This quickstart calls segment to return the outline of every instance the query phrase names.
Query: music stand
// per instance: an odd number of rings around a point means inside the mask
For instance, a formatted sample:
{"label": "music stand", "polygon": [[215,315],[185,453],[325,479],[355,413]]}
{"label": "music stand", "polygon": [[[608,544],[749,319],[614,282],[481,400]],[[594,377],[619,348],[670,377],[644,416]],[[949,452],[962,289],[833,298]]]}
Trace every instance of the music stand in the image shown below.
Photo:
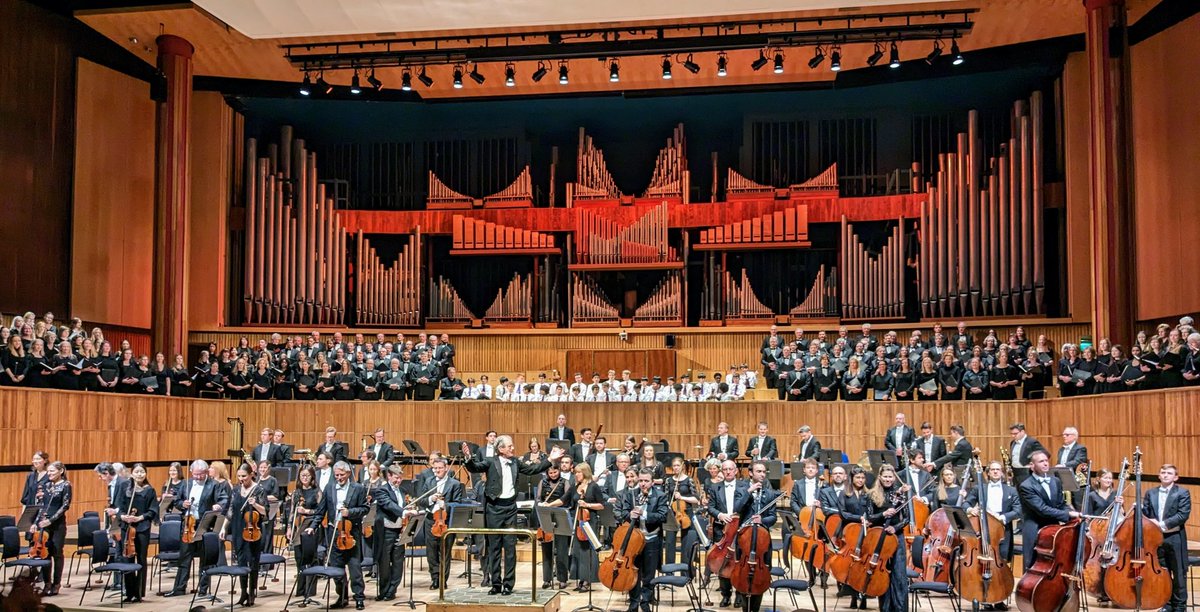
{"label": "music stand", "polygon": [[[460,504],[448,504],[449,514],[449,526],[456,529],[471,528],[483,528],[486,524],[482,505]],[[457,577],[461,578],[466,577],[468,581],[468,588],[472,587],[472,579],[474,575],[471,565],[471,556],[468,544],[466,559],[466,567],[463,573]]]}
{"label": "music stand", "polygon": [[[1027,467],[1011,467],[1013,474],[1013,481],[1012,485],[1015,487],[1019,487],[1021,483],[1030,477],[1032,473],[1031,469]],[[1073,474],[1071,479],[1073,483]]]}
{"label": "music stand", "polygon": [[664,469],[672,465],[675,458],[685,459],[685,454],[678,452],[656,452],[656,460],[664,466]]}
{"label": "music stand", "polygon": [[525,494],[528,498],[532,498],[535,485],[534,480],[535,476],[540,482],[541,474],[534,475],[532,476],[518,471],[517,481],[515,485],[515,489],[518,494]]}
{"label": "music stand", "polygon": [[963,535],[979,537],[979,535],[970,521],[966,511],[960,508],[952,506],[945,506],[946,513],[951,524],[958,533],[960,537]]}
{"label": "music stand", "polygon": [[[408,546],[414,542],[418,533],[420,533],[426,518],[428,514],[416,514],[411,517],[406,526],[401,532],[394,545],[397,546]],[[397,602],[393,606],[409,605],[410,609],[415,609],[417,604],[426,605],[426,602],[414,599],[414,570],[416,563],[412,560],[408,560],[409,572],[408,583],[409,581],[409,597],[407,601]],[[449,557],[443,557],[448,564]],[[370,510],[374,511],[374,505]]]}
{"label": "music stand", "polygon": [[[616,523],[614,510],[606,502],[604,507],[595,513],[597,525],[610,534],[615,529]],[[602,546],[599,550],[606,548]]]}
{"label": "music stand", "polygon": [[894,451],[885,449],[881,450],[868,450],[867,452],[872,471],[877,473],[880,467],[885,463],[889,465],[894,469],[898,469],[898,460]]}
{"label": "music stand", "polygon": [[1062,485],[1064,493],[1070,492],[1075,497],[1082,490],[1075,479],[1075,472],[1069,468],[1063,467],[1051,468],[1050,473],[1058,478]]}
{"label": "music stand", "polygon": [[402,444],[409,455],[413,455],[424,456],[426,453],[419,443],[413,440],[405,439]]}
{"label": "music stand", "polygon": [[816,452],[815,457],[819,464],[823,466],[827,469],[831,468],[833,465],[842,463],[844,458],[844,454],[842,450],[838,449],[822,449]]}
{"label": "music stand", "polygon": [[16,524],[18,532],[25,533],[29,532],[36,518],[40,512],[40,507],[35,505],[24,507],[20,516]]}
{"label": "music stand", "polygon": [[545,451],[547,455],[555,448],[562,448],[564,452],[564,456],[570,456],[571,444],[570,440],[555,439],[547,438],[545,441]]}
{"label": "music stand", "polygon": [[778,460],[762,460],[763,463],[766,469],[766,475],[769,482],[778,490],[779,485],[783,475],[783,462]]}

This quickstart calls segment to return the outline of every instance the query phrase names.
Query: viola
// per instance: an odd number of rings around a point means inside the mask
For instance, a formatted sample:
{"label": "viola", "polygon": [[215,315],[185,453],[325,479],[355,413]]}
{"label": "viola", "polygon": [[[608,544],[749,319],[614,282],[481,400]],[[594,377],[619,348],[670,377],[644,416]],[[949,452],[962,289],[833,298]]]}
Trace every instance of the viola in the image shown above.
{"label": "viola", "polygon": [[692,521],[688,512],[688,506],[687,502],[681,499],[677,499],[672,501],[671,505],[673,513],[681,531],[691,527]]}
{"label": "viola", "polygon": [[969,519],[977,535],[961,535],[962,548],[959,558],[958,589],[963,598],[974,603],[991,604],[1004,601],[1012,591],[1014,582],[1013,569],[999,553],[1005,527],[1001,521],[987,511],[987,488],[984,481],[981,464],[976,458],[976,468],[979,504],[979,514]]}
{"label": "viola", "polygon": [[241,509],[243,520],[242,539],[247,542],[256,542],[260,540],[262,536],[261,525],[262,515],[251,504],[258,489],[259,485],[255,484],[250,490]]}
{"label": "viola", "polygon": [[433,513],[433,524],[431,527],[431,534],[436,538],[441,538],[445,536],[449,528],[448,527],[447,510],[443,507]]}
{"label": "viola", "polygon": [[1131,513],[1118,528],[1114,536],[1114,544],[1120,553],[1104,575],[1104,590],[1117,608],[1157,610],[1166,605],[1172,594],[1172,580],[1167,570],[1160,565],[1157,552],[1163,541],[1163,533],[1157,524],[1143,514],[1141,505],[1142,495],[1142,453],[1139,446],[1133,456],[1135,483],[1135,502]]}
{"label": "viola", "polygon": [[181,541],[184,543],[192,543],[195,539],[196,535],[197,519],[189,513],[185,516],[184,520],[183,531],[181,535]]}
{"label": "viola", "polygon": [[639,570],[634,564],[634,560],[641,552],[645,545],[644,535],[630,520],[618,527],[613,537],[613,551],[600,565],[598,575],[601,583],[613,591],[630,592],[637,583]]}
{"label": "viola", "polygon": [[940,508],[931,514],[926,524],[924,545],[922,551],[923,581],[949,583],[953,564],[953,551],[957,544],[957,534],[945,510]]}
{"label": "viola", "polygon": [[736,558],[731,565],[729,580],[738,593],[753,595],[760,595],[768,589],[772,579],[767,561],[771,550],[770,532],[763,526],[750,524],[737,535]]}
{"label": "viola", "polygon": [[827,550],[825,543],[819,535],[818,530],[823,529],[826,521],[824,514],[820,507],[815,506],[811,507],[806,506],[800,510],[798,521],[800,530],[792,534],[790,549],[793,558],[804,560],[819,569],[824,569],[826,564]]}
{"label": "viola", "polygon": [[[1082,570],[1090,549],[1084,521],[1073,519],[1065,524],[1045,526],[1039,530],[1034,549],[1035,559],[1029,570],[1024,573],[1016,587],[1016,600],[1018,609],[1022,612],[1078,612],[1082,596]],[[1085,500],[1090,487],[1090,480],[1086,480],[1082,495]]]}
{"label": "viola", "polygon": [[[335,547],[341,551],[347,551],[353,549],[356,545],[356,540],[352,532],[353,524],[349,518],[342,518],[337,521],[335,540]],[[338,512],[344,507],[339,505]]]}
{"label": "viola", "polygon": [[[127,558],[131,559],[136,558],[136,528],[135,523],[130,522],[125,530],[124,537],[123,555]],[[136,515],[137,511],[131,507],[129,511],[130,516]]]}
{"label": "viola", "polygon": [[[1106,512],[1105,518],[1095,518],[1091,520],[1088,531],[1088,536],[1093,549],[1084,566],[1084,581],[1086,590],[1095,597],[1106,596],[1104,588],[1104,575],[1107,569],[1115,563],[1120,551],[1115,541],[1115,535],[1124,517],[1122,505],[1114,502]],[[1122,464],[1118,485],[1113,494],[1119,497],[1124,488],[1129,472],[1129,460],[1125,457]]]}
{"label": "viola", "polygon": [[581,542],[588,542],[588,537],[582,526],[590,521],[590,511],[585,508],[579,508],[577,512],[575,538]]}
{"label": "viola", "polygon": [[31,541],[28,553],[30,559],[48,559],[50,555],[47,547],[48,539],[48,534],[40,528],[31,533]]}

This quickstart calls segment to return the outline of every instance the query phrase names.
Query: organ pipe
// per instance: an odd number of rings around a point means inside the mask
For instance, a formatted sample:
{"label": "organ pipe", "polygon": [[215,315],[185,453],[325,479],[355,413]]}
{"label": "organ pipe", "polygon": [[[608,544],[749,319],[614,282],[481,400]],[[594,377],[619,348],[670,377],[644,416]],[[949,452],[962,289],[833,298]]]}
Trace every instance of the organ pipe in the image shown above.
{"label": "organ pipe", "polygon": [[904,299],[903,282],[905,266],[902,235],[904,219],[900,219],[876,256],[872,256],[854,231],[844,214],[841,221],[842,245],[843,293],[844,317],[852,319],[904,317]]}
{"label": "organ pipe", "polygon": [[419,227],[409,238],[393,263],[386,265],[361,230],[357,234],[355,243],[357,256],[356,276],[357,316],[358,324],[389,325],[415,327],[420,325],[422,236]]}

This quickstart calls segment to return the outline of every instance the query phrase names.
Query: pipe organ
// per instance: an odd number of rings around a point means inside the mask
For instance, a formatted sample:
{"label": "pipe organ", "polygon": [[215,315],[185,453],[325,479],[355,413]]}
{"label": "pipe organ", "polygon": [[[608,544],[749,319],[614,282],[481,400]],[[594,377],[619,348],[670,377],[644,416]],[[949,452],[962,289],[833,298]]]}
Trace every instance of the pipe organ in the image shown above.
{"label": "pipe organ", "polygon": [[360,229],[356,237],[357,256],[355,262],[355,272],[357,308],[357,323],[375,325],[383,324],[413,327],[420,325],[421,303],[421,262],[422,244],[420,230],[414,232],[391,267],[384,264],[369,241]]}
{"label": "pipe organ", "polygon": [[746,250],[803,248],[810,246],[808,220],[808,206],[799,204],[789,208],[764,214],[754,218],[701,231],[699,243],[695,245],[695,250]]}
{"label": "pipe organ", "polygon": [[595,146],[591,137],[586,135],[584,129],[580,127],[576,164],[576,181],[567,185],[567,200],[569,208],[577,202],[600,200],[619,200],[622,196],[607,167],[602,150]]}
{"label": "pipe organ", "polygon": [[853,227],[843,215],[841,224],[842,244],[841,266],[842,270],[843,317],[854,319],[898,318],[904,316],[904,287],[905,261],[903,250],[903,217],[892,228],[890,237],[886,240],[877,256],[872,256],[854,231]]}
{"label": "pipe organ", "polygon": [[731,167],[727,170],[725,198],[729,201],[773,199],[782,200],[829,192],[837,193],[839,189],[837,164],[835,163],[818,175],[802,183],[778,189],[772,186],[758,183],[739,173]]}
{"label": "pipe organ", "polygon": [[462,324],[469,324],[476,318],[467,307],[449,280],[442,277],[430,281],[428,314],[426,318],[427,322]]}
{"label": "pipe organ", "polygon": [[826,268],[823,263],[819,268],[808,294],[801,303],[789,311],[789,317],[794,318],[812,318],[837,316],[837,298],[835,285],[836,271],[832,274],[826,275]]}
{"label": "pipe organ", "polygon": [[432,209],[510,208],[531,207],[533,202],[532,182],[529,167],[527,164],[510,185],[499,192],[480,198],[474,198],[458,192],[446,185],[432,170],[428,171],[428,183],[427,208]]}
{"label": "pipe organ", "polygon": [[724,313],[726,322],[749,322],[760,323],[766,321],[773,321],[775,317],[774,312],[760,301],[752,287],[745,268],[741,272],[740,283],[735,280],[726,269],[722,272],[725,289],[725,302]]}
{"label": "pipe organ", "polygon": [[660,151],[656,160],[653,174],[649,186],[643,196],[648,199],[655,198],[679,198],[683,204],[687,204],[690,186],[690,174],[687,169],[686,154],[683,130],[683,125],[679,123],[674,130],[672,135]]}
{"label": "pipe organ", "polygon": [[977,111],[969,111],[967,132],[957,134],[957,150],[939,156],[936,177],[929,186],[920,213],[920,248],[918,286],[921,314],[926,317],[1031,315],[1044,313],[1045,278],[1042,179],[1042,92],[1034,92],[1029,101],[1019,100],[1012,106],[1011,133],[998,156],[982,159]]}
{"label": "pipe organ", "polygon": [[244,296],[245,308],[243,319],[247,324],[341,324],[345,314],[347,235],[340,218],[317,175],[316,156],[305,149],[303,140],[291,138],[291,128],[286,126],[281,132],[281,146],[269,145],[267,157],[258,157],[256,139],[248,139],[246,145],[246,214]]}
{"label": "pipe organ", "polygon": [[557,254],[561,251],[555,246],[553,234],[506,226],[456,214],[453,218],[453,226],[451,255],[516,255],[529,254],[534,255]]}
{"label": "pipe organ", "polygon": [[591,276],[575,272],[572,276],[571,314],[571,323],[573,327],[606,326],[616,326],[619,322],[619,312],[617,307],[610,301]]}
{"label": "pipe organ", "polygon": [[633,320],[633,325],[683,325],[682,315],[684,302],[682,277],[680,271],[669,271],[665,277],[661,279],[645,302],[635,309]]}
{"label": "pipe organ", "polygon": [[611,265],[632,264],[651,264],[681,261],[678,252],[668,244],[669,216],[668,204],[663,203],[648,209],[640,218],[624,228],[617,222],[603,216],[595,210],[579,211],[577,231],[577,261],[581,264]]}
{"label": "pipe organ", "polygon": [[531,316],[531,282],[528,275],[515,274],[507,286],[498,290],[496,297],[486,310],[484,316],[484,321],[488,323],[529,323]]}

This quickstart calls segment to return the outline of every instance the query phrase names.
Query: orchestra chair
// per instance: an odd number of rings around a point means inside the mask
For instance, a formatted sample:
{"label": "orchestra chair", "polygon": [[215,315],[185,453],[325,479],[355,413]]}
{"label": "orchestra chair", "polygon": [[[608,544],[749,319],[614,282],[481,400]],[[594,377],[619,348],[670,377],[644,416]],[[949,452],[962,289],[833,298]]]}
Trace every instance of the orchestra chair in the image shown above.
{"label": "orchestra chair", "polygon": [[[94,574],[118,574],[125,578],[141,570],[142,566],[137,563],[115,562],[106,562],[110,555],[109,533],[105,530],[97,530],[92,533],[92,556],[88,565],[88,577],[82,590],[79,605],[82,605],[87,592],[92,589],[90,577]],[[111,585],[116,592],[123,608],[123,601],[121,589],[110,580],[104,582],[100,600],[103,601]]]}
{"label": "orchestra chair", "polygon": [[76,570],[76,562],[79,557],[92,557],[91,538],[91,534],[96,531],[101,529],[100,519],[97,513],[90,516],[83,516],[77,520],[77,528],[76,549],[71,553],[69,568],[67,574],[66,586],[69,588],[71,583],[71,578]]}
{"label": "orchestra chair", "polygon": [[[914,610],[920,609],[920,596],[924,595],[931,610],[934,610],[931,597],[934,593],[947,596],[955,612],[961,612],[961,600],[951,584],[946,583],[921,581],[923,541],[923,536],[916,535],[908,553],[916,570],[905,570],[909,579],[910,608]],[[957,548],[953,554],[957,557]]]}
{"label": "orchestra chair", "polygon": [[797,593],[804,592],[808,594],[812,605],[811,610],[816,611],[824,608],[819,608],[816,601],[809,582],[805,580],[784,578],[782,579],[774,580],[769,587],[772,593],[772,610],[779,612],[777,600],[780,590],[786,591],[793,604],[799,610],[796,598]]}
{"label": "orchestra chair", "polygon": [[22,558],[21,538],[17,526],[3,526],[2,533],[2,553],[4,576],[3,582],[8,582],[8,568],[12,567],[19,568],[26,568],[32,572],[35,580],[40,581],[42,577],[41,569],[51,565],[50,559],[40,559]]}
{"label": "orchestra chair", "polygon": [[660,589],[665,587],[671,591],[671,607],[675,606],[675,590],[679,588],[685,589],[692,606],[689,610],[694,611],[703,610],[700,593],[695,584],[699,557],[699,545],[697,544],[687,553],[688,562],[665,564],[660,569],[660,574],[652,579],[650,584],[654,592],[653,602],[657,611],[661,601]]}
{"label": "orchestra chair", "polygon": [[[180,560],[182,544],[181,538],[182,534],[182,522],[177,519],[164,521],[160,526],[158,551],[152,558],[154,564],[150,574],[157,573],[159,582],[158,592],[163,592],[162,585],[163,575],[167,567],[178,564]],[[180,568],[176,571],[185,571]]]}
{"label": "orchestra chair", "polygon": [[[295,580],[299,582],[305,577],[312,577],[314,580],[325,579],[325,588],[324,593],[326,610],[330,609],[331,585],[336,580],[347,579],[346,570],[340,567],[334,567],[323,565],[317,565],[306,568],[298,573]],[[288,591],[288,599],[284,607],[285,611],[290,608],[290,603],[294,595],[294,591]],[[302,601],[306,601],[302,595]]]}
{"label": "orchestra chair", "polygon": [[[211,595],[203,597],[213,603],[217,601],[216,594],[220,592],[220,580],[225,577],[230,577],[229,604],[231,612],[234,606],[234,595],[237,582],[234,578],[246,577],[250,576],[250,568],[234,565],[218,565],[219,559],[223,551],[223,544],[217,533],[208,532],[203,535],[201,557],[201,567],[206,568],[201,571],[201,575],[217,579],[211,586]],[[189,609],[193,609],[199,593],[194,593]]]}
{"label": "orchestra chair", "polygon": [[1189,556],[1187,560],[1188,570],[1188,588],[1190,600],[1188,607],[1194,609],[1200,608],[1200,601],[1198,601],[1196,584],[1197,580],[1196,572],[1200,572],[1200,556]]}

